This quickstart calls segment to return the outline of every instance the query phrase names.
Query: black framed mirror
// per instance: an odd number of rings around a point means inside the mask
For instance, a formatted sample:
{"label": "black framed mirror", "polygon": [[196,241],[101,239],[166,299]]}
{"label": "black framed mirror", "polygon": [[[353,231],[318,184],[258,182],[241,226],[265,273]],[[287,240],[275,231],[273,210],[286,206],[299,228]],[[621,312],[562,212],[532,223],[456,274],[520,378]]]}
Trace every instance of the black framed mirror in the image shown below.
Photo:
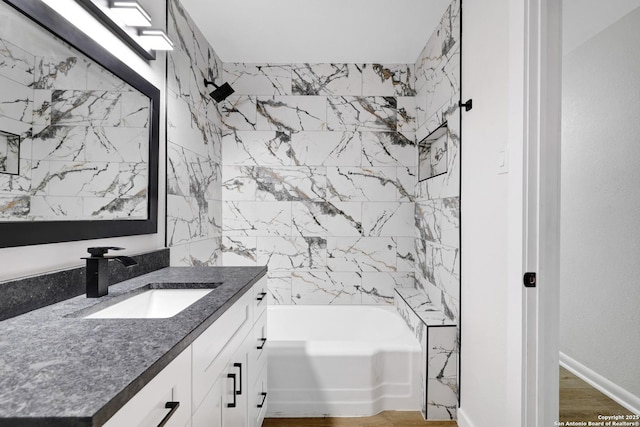
{"label": "black framed mirror", "polygon": [[[1,0],[0,28],[0,54],[16,62],[0,61],[0,92],[10,99],[0,101],[5,108],[0,107],[0,131],[21,135],[19,175],[0,174],[0,247],[9,247],[132,235],[157,233],[160,90],[39,0]],[[22,47],[16,37],[27,37]]]}

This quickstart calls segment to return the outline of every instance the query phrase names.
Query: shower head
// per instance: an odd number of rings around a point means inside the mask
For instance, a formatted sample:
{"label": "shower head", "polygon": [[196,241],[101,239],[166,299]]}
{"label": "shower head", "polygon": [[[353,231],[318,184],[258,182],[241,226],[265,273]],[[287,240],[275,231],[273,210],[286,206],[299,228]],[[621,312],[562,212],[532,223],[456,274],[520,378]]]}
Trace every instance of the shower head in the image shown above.
{"label": "shower head", "polygon": [[234,89],[227,83],[225,83],[220,86],[217,85],[212,81],[205,79],[205,86],[213,85],[216,89],[209,94],[217,102],[221,102],[234,92]]}

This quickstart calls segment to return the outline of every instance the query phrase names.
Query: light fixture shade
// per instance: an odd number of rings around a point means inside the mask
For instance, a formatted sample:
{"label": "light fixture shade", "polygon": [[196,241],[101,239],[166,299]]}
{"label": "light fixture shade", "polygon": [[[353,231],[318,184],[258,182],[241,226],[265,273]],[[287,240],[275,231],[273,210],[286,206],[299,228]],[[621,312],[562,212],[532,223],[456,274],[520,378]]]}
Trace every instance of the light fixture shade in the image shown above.
{"label": "light fixture shade", "polygon": [[152,25],[150,16],[136,0],[110,0],[110,8],[126,26],[133,27],[149,27]]}
{"label": "light fixture shade", "polygon": [[173,42],[169,38],[166,33],[162,30],[156,29],[141,29],[138,33],[140,42],[143,47],[149,50],[173,50]]}

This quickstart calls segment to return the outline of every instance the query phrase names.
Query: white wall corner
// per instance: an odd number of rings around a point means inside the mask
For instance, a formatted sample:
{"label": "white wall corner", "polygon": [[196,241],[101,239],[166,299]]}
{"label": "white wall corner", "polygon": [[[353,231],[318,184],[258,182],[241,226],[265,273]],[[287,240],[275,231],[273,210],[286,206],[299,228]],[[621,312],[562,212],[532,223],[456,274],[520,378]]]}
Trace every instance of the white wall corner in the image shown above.
{"label": "white wall corner", "polygon": [[476,427],[476,426],[467,415],[463,408],[458,408],[457,415],[457,421],[458,427]]}

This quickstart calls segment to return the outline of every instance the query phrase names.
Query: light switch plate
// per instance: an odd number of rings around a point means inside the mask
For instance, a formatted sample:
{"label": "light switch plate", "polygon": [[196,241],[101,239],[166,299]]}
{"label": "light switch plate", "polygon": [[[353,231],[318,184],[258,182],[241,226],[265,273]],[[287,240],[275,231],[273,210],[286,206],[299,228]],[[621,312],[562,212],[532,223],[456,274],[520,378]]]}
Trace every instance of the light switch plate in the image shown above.
{"label": "light switch plate", "polygon": [[508,153],[507,148],[503,149],[498,152],[497,163],[498,168],[497,173],[500,174],[507,174],[508,172]]}

